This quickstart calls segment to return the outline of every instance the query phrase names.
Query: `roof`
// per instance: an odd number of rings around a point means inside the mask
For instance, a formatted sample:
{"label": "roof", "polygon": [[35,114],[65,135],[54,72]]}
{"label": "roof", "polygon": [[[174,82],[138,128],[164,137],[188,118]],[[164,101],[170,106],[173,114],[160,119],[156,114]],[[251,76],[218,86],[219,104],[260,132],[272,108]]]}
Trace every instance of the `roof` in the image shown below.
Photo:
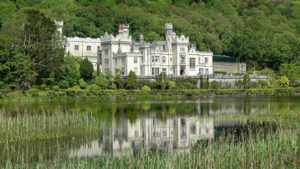
{"label": "roof", "polygon": [[216,62],[235,62],[235,58],[230,56],[224,55],[213,55],[213,61]]}

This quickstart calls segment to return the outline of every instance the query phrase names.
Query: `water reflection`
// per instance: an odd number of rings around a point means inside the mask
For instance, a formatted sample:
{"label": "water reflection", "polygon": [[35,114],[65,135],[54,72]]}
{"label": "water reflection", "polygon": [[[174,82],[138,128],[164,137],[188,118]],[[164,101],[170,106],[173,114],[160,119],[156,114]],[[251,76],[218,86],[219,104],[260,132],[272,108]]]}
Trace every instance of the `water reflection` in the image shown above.
{"label": "water reflection", "polygon": [[171,117],[164,121],[155,116],[151,117],[145,117],[139,118],[132,124],[128,118],[124,118],[119,124],[116,120],[112,121],[111,125],[104,133],[103,137],[100,138],[83,145],[79,149],[71,151],[70,157],[79,156],[79,157],[111,155],[119,157],[123,155],[131,155],[135,152],[141,150],[142,148],[157,149],[165,149],[169,151],[174,151],[187,152],[201,140],[214,138],[214,120],[207,118],[200,119],[193,116],[184,117],[184,116]]}
{"label": "water reflection", "polygon": [[299,97],[225,97],[221,98],[210,98],[194,100],[144,101],[136,102],[102,103],[95,101],[81,102],[83,101],[54,101],[9,103],[5,103],[0,104],[0,121],[5,122],[6,118],[11,117],[27,115],[39,114],[43,116],[54,116],[61,113],[73,114],[78,113],[82,114],[89,113],[106,125],[100,131],[93,135],[74,135],[64,138],[49,140],[38,140],[34,142],[11,143],[0,145],[0,160],[5,163],[8,159],[12,161],[35,161],[41,158],[46,159],[78,157],[109,156],[120,157],[126,154],[130,156],[144,148],[149,149],[158,150],[162,149],[173,153],[190,152],[195,145],[205,140],[210,140],[215,138],[219,135],[222,128],[245,126],[249,125],[246,119],[242,119],[238,120],[229,118],[224,118],[225,115],[236,114],[247,114],[247,115],[277,111],[287,111],[295,109],[299,104]]}

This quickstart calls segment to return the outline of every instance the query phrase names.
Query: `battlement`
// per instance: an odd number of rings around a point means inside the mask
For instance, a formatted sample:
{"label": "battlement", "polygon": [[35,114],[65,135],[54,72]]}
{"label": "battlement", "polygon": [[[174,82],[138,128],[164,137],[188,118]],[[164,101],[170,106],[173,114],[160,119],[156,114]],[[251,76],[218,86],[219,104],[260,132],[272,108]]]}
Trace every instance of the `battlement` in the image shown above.
{"label": "battlement", "polygon": [[173,30],[173,24],[171,23],[166,23],[165,25],[165,29],[172,30]]}

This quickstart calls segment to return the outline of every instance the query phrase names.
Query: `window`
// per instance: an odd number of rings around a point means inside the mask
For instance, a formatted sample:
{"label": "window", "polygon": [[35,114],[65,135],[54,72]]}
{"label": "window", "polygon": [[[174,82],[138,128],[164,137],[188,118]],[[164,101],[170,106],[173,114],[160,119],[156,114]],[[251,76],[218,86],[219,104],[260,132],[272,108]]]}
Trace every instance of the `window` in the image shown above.
{"label": "window", "polygon": [[105,50],[105,55],[108,55],[108,49]]}
{"label": "window", "polygon": [[97,49],[100,50],[100,46],[97,46]]}
{"label": "window", "polygon": [[135,56],[134,61],[135,64],[138,63],[138,58],[136,57]]}
{"label": "window", "polygon": [[201,62],[201,58],[199,56],[198,58],[198,64],[202,63]]}
{"label": "window", "polygon": [[193,123],[192,125],[191,123],[190,130],[192,134],[196,134],[196,124]]}
{"label": "window", "polygon": [[122,58],[122,64],[125,64],[125,58]]}
{"label": "window", "polygon": [[79,45],[75,45],[75,50],[79,50]]}
{"label": "window", "polygon": [[168,73],[173,74],[173,68],[170,68],[170,72]]}
{"label": "window", "polygon": [[180,62],[181,64],[185,64],[185,56],[180,56]]}
{"label": "window", "polygon": [[165,73],[166,73],[166,68],[162,68],[162,72]]}
{"label": "window", "polygon": [[205,70],[205,74],[209,74],[209,72],[207,68]]}
{"label": "window", "polygon": [[164,44],[163,47],[163,51],[166,51],[166,48]]}
{"label": "window", "polygon": [[159,68],[155,68],[155,75],[158,76],[159,74]]}
{"label": "window", "polygon": [[105,73],[106,75],[109,71],[109,69],[107,68],[105,68]]}
{"label": "window", "polygon": [[200,75],[203,74],[203,68],[199,68],[199,73]]}
{"label": "window", "polygon": [[205,58],[205,62],[207,65],[208,61],[208,58]]}
{"label": "window", "polygon": [[183,51],[184,53],[185,50],[183,46],[182,48],[181,46],[180,51]]}
{"label": "window", "polygon": [[163,132],[163,136],[167,136],[167,131],[165,129]]}
{"label": "window", "polygon": [[152,62],[155,62],[155,58],[156,57],[152,56]]}
{"label": "window", "polygon": [[159,62],[159,56],[155,56],[155,62]]}
{"label": "window", "polygon": [[91,51],[91,46],[88,45],[87,47],[87,51]]}
{"label": "window", "polygon": [[152,68],[152,73],[153,77],[155,74],[155,70],[156,69]]}
{"label": "window", "polygon": [[195,69],[195,58],[190,58],[190,69]]}
{"label": "window", "polygon": [[105,59],[105,65],[109,65],[109,59]]}
{"label": "window", "polygon": [[137,131],[135,131],[135,136],[138,137],[139,136],[139,132]]}
{"label": "window", "polygon": [[172,58],[170,58],[170,62],[172,62]]}
{"label": "window", "polygon": [[134,71],[137,76],[138,73],[138,68],[136,67],[134,67]]}
{"label": "window", "polygon": [[162,63],[166,63],[166,57],[164,55],[162,58]]}
{"label": "window", "polygon": [[117,63],[117,58],[114,58],[114,61],[116,65]]}

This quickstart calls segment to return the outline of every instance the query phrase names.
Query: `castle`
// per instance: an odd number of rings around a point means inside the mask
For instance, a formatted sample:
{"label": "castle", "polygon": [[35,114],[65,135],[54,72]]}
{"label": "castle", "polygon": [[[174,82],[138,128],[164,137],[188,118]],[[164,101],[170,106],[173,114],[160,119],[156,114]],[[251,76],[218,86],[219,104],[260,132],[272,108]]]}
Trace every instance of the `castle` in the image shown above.
{"label": "castle", "polygon": [[115,36],[106,32],[101,38],[89,38],[67,37],[67,41],[66,52],[79,57],[87,58],[92,62],[94,69],[97,69],[97,65],[98,63],[103,74],[110,72],[114,75],[119,72],[123,76],[127,76],[130,71],[134,71],[137,76],[157,76],[162,72],[167,74],[169,76],[195,76],[203,74],[213,74],[213,52],[207,51],[197,51],[196,44],[190,44],[189,38],[183,35],[177,36],[173,28],[173,23],[165,23],[165,41],[145,42],[142,32],[139,37],[139,42],[134,41],[132,37],[129,33],[129,25],[119,25],[118,34]]}

